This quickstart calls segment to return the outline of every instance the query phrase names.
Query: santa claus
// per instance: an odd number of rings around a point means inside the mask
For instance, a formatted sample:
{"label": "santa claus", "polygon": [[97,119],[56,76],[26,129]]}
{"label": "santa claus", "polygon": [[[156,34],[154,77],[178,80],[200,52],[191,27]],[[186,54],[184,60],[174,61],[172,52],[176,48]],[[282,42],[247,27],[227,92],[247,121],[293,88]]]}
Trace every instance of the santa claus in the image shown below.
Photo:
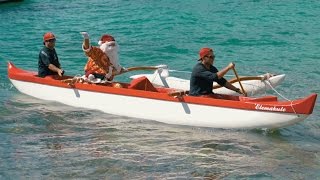
{"label": "santa claus", "polygon": [[88,58],[87,63],[84,68],[86,77],[92,78],[92,77],[110,81],[112,80],[115,74],[119,74],[127,69],[122,67],[119,63],[119,54],[118,56],[119,47],[114,38],[110,35],[106,34],[102,35],[98,43],[100,47],[90,46],[89,34],[86,32],[81,32],[84,39],[83,43],[82,48]]}

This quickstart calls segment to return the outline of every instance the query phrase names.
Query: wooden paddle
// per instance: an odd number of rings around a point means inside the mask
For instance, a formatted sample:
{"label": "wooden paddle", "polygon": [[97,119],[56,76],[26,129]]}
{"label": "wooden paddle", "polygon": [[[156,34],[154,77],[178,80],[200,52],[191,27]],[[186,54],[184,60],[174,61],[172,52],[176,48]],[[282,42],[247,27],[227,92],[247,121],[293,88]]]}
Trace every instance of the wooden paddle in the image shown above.
{"label": "wooden paddle", "polygon": [[247,94],[244,89],[242,85],[241,81],[234,67],[232,68],[237,79],[240,85],[241,89],[245,96],[247,96]]}

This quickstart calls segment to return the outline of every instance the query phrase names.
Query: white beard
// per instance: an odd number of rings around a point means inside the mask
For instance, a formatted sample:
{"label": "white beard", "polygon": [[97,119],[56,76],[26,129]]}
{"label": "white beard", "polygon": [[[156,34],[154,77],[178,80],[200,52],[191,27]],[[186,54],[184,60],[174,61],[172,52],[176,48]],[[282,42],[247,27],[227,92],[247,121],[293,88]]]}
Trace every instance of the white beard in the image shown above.
{"label": "white beard", "polygon": [[[117,43],[113,41],[109,42],[107,42],[100,45],[100,49],[107,55],[110,60],[110,62],[111,62],[118,73],[120,72],[122,67],[119,63],[119,54],[118,56],[119,47]],[[115,44],[113,45],[110,44]]]}

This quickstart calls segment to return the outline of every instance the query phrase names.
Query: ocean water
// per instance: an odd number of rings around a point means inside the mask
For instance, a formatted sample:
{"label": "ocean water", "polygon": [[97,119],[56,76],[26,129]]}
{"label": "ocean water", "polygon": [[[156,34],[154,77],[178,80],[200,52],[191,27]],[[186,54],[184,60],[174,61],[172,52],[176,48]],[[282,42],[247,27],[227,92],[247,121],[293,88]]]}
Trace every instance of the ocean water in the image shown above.
{"label": "ocean water", "polygon": [[[96,111],[71,107],[54,102],[39,100],[20,93],[13,87],[7,77],[7,61],[12,61],[16,66],[29,70],[37,71],[37,57],[42,44],[42,37],[45,32],[52,31],[57,35],[56,47],[61,63],[67,74],[73,75],[82,74],[86,59],[81,49],[82,38],[79,32],[85,31],[89,33],[93,45],[97,45],[100,35],[104,33],[113,34],[120,46],[120,54],[121,64],[126,67],[166,64],[171,70],[187,71],[184,73],[172,72],[172,76],[189,78],[190,72],[198,57],[198,52],[201,47],[208,46],[214,48],[216,55],[215,66],[221,69],[230,62],[235,62],[238,75],[256,75],[268,72],[287,75],[285,81],[275,89],[289,100],[320,92],[320,62],[320,22],[320,1],[287,0],[279,1],[255,0],[234,1],[228,0],[183,0],[171,1],[167,0],[147,1],[109,0],[73,1],[26,0],[22,2],[0,4],[0,179],[320,179],[320,105],[318,97],[313,114],[304,121],[293,126],[272,131],[268,130],[229,130],[169,125],[147,120],[112,115]],[[117,77],[116,80],[130,81],[129,76],[138,72],[131,72]],[[269,91],[264,94],[278,95],[273,91]]]}

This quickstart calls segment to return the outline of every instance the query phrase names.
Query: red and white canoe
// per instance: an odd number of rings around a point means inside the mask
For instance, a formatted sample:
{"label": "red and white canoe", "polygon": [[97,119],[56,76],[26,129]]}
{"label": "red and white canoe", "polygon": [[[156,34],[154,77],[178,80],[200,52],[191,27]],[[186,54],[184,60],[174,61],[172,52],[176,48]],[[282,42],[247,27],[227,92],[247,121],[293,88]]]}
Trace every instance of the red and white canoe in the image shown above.
{"label": "red and white canoe", "polygon": [[[60,78],[53,76],[48,76],[44,78],[37,77],[35,72],[25,71],[14,66],[10,61],[8,64],[8,76],[13,85],[21,92],[28,95],[45,100],[55,101],[72,106],[98,110],[112,114],[153,120],[169,124],[174,124],[204,127],[223,128],[238,128],[242,129],[261,128],[279,128],[294,124],[303,120],[309,116],[312,112],[316,101],[317,94],[312,94],[304,98],[291,101],[280,101],[274,96],[266,96],[258,98],[224,95],[219,98],[205,97],[196,97],[184,95],[178,97],[174,97],[170,94],[176,90],[169,88],[156,88],[144,77],[132,80],[132,83],[121,83],[93,84],[77,83],[69,85],[61,80],[71,78],[67,76]],[[120,89],[119,84],[122,86]]]}

